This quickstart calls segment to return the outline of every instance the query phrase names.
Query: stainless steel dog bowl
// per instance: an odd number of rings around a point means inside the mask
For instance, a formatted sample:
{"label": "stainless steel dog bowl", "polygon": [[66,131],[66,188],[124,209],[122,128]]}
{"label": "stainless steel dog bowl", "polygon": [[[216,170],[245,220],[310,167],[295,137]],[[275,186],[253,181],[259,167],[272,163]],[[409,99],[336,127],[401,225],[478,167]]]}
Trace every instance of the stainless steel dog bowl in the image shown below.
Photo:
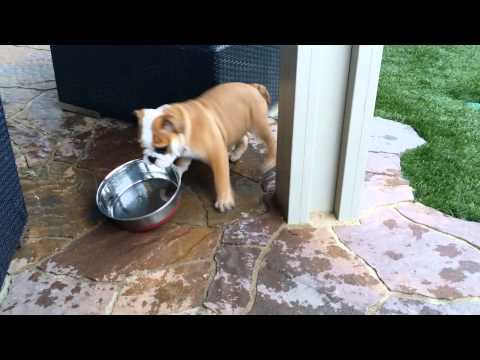
{"label": "stainless steel dog bowl", "polygon": [[149,231],[160,226],[172,218],[179,205],[181,182],[181,177],[174,166],[164,169],[152,166],[139,159],[131,161],[119,167],[108,174],[98,188],[96,198],[97,207],[102,214],[127,230],[135,232]]}

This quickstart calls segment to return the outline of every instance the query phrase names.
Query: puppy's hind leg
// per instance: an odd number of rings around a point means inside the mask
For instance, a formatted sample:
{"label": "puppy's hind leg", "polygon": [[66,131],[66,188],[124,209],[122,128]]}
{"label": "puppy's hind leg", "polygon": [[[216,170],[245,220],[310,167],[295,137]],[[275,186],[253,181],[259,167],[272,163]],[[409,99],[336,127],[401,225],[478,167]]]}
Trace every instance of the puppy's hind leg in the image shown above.
{"label": "puppy's hind leg", "polygon": [[264,115],[259,115],[254,123],[254,127],[256,135],[261,138],[267,147],[267,151],[263,166],[262,165],[262,170],[265,174],[269,169],[270,170],[276,166],[277,146],[276,138],[274,137],[268,121],[268,118]]}
{"label": "puppy's hind leg", "polygon": [[235,162],[239,160],[247,150],[248,148],[248,142],[249,140],[247,135],[243,136],[241,141],[237,144],[236,144],[235,148],[231,153],[229,157],[231,162]]}

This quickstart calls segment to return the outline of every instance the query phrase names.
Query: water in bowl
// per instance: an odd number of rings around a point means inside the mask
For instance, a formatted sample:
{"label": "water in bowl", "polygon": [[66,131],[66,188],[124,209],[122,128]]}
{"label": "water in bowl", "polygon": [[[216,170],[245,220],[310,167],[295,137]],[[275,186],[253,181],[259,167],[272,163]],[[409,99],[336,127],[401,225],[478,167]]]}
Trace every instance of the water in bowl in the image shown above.
{"label": "water in bowl", "polygon": [[124,220],[127,219],[136,218],[148,215],[161,208],[174,194],[177,188],[173,182],[163,179],[154,178],[138,183],[132,186],[120,196],[117,199],[113,205],[112,210],[113,217]]}

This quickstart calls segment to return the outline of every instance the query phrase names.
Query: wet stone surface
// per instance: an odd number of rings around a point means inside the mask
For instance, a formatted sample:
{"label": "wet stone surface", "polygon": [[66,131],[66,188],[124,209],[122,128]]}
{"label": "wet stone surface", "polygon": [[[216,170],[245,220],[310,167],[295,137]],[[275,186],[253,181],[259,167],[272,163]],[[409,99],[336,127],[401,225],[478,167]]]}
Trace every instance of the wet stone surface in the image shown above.
{"label": "wet stone surface", "polygon": [[95,175],[100,183],[106,175],[117,167],[129,161],[143,157],[141,148],[138,143],[138,129],[131,124],[126,127],[123,121],[118,121],[119,128],[111,127],[106,127],[102,129],[97,129],[91,142],[87,149],[86,153],[79,163],[79,167],[91,170]]}
{"label": "wet stone surface", "polygon": [[21,156],[25,162],[21,168],[26,167],[42,166],[50,159],[55,149],[55,144],[54,140],[43,133],[39,130],[32,128],[28,125],[26,126],[20,123],[16,124],[13,126],[8,122],[10,136],[12,140],[15,156]]}
{"label": "wet stone surface", "polygon": [[227,315],[238,315],[244,313],[251,299],[250,292],[253,284],[252,279],[254,268],[257,260],[261,252],[259,248],[249,248],[225,245],[216,254],[215,259],[217,271],[209,290],[205,305],[217,313]]}
{"label": "wet stone surface", "polygon": [[261,167],[263,163],[264,159],[264,155],[259,153],[257,150],[256,152],[251,144],[248,148],[241,158],[241,159],[231,165],[231,170],[236,173],[240,175],[248,178],[257,182],[261,180],[263,173]]}
{"label": "wet stone surface", "polygon": [[22,153],[19,147],[13,143],[11,143],[15,159],[17,169],[22,169],[28,167],[27,160],[27,159]]}
{"label": "wet stone surface", "polygon": [[77,315],[104,314],[108,313],[117,290],[115,285],[82,281],[77,280],[65,277],[58,277],[43,273],[36,270],[28,270],[12,277],[8,296],[0,305],[0,314],[5,315],[19,314],[22,315]]}
{"label": "wet stone surface", "polygon": [[[58,96],[56,90],[36,92],[34,97],[28,102],[28,106],[14,96],[12,102],[18,105],[12,111],[22,110],[11,117],[7,116],[7,121],[12,140],[19,153],[26,156],[29,167],[39,164],[43,164],[52,157],[58,161],[76,162],[86,159],[90,144],[96,143],[95,134],[102,135],[102,130],[115,128],[115,134],[120,133],[126,125],[120,122],[118,126],[108,119],[95,119],[72,113],[63,111],[58,104]],[[7,99],[13,97],[9,90]],[[13,107],[7,104],[7,111]],[[16,88],[13,93],[22,91]]]}
{"label": "wet stone surface", "polygon": [[169,266],[201,260],[207,260],[213,257],[214,250],[220,238],[220,231],[208,228],[193,228],[186,225],[166,224],[157,230],[146,233],[139,233],[135,234],[124,231],[109,223],[105,223],[95,230],[74,242],[61,253],[55,256],[42,265],[42,269],[54,273],[75,276],[81,276],[99,281],[117,281],[126,279],[132,272],[154,270]]}
{"label": "wet stone surface", "polygon": [[224,244],[237,245],[245,245],[266,246],[273,235],[280,227],[283,223],[283,220],[277,212],[273,211],[270,211],[260,216],[247,216],[226,227],[224,234],[223,241]]}
{"label": "wet stone surface", "polygon": [[56,239],[54,238],[42,238],[38,240],[31,240],[22,247],[18,249],[15,256],[10,264],[9,272],[13,274],[17,273],[27,267],[37,263],[42,260],[51,256],[67,246],[70,240],[61,238]]}
{"label": "wet stone surface", "polygon": [[189,224],[189,225],[205,227],[207,226],[207,214],[202,201],[198,195],[194,192],[187,186],[183,186],[181,196],[179,209],[178,209],[174,219],[172,221],[178,224]]}
{"label": "wet stone surface", "polygon": [[143,273],[139,273],[128,277],[113,310],[113,315],[136,315],[147,314],[152,315],[173,314],[185,311],[201,306],[207,289],[210,269],[210,263],[205,261],[152,272],[147,274]]}
{"label": "wet stone surface", "polygon": [[70,164],[55,162],[47,165],[26,170],[21,173],[21,183],[29,215],[28,230],[26,242],[48,238],[73,238],[93,228],[100,220],[100,214],[96,211],[95,200],[96,186],[94,177],[89,172],[76,168]]}

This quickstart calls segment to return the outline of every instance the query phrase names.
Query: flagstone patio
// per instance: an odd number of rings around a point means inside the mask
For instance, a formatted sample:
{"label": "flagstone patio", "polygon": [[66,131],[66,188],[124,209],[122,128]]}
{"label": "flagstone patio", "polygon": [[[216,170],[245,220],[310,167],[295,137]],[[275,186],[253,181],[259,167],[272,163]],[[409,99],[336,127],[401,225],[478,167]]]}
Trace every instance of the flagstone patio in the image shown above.
{"label": "flagstone patio", "polygon": [[233,186],[236,193],[237,207],[229,213],[220,214],[213,207],[212,174],[206,166],[195,163],[186,175],[181,208],[173,220],[156,231],[143,234],[128,233],[105,221],[95,209],[94,196],[99,182],[113,167],[140,156],[134,124],[104,118],[96,119],[61,110],[58,104],[52,65],[48,46],[0,46],[0,92],[5,110],[29,214],[29,219],[23,245],[12,262],[7,280],[0,294],[0,314],[420,314],[480,314],[480,224],[452,218],[415,202],[412,189],[401,173],[400,154],[425,143],[410,127],[384,119],[372,119],[364,198],[360,220],[352,224],[341,224],[333,221],[315,221],[315,226],[286,227],[272,199],[273,177],[263,178],[260,169],[263,145],[253,142],[244,157],[232,167]]}

